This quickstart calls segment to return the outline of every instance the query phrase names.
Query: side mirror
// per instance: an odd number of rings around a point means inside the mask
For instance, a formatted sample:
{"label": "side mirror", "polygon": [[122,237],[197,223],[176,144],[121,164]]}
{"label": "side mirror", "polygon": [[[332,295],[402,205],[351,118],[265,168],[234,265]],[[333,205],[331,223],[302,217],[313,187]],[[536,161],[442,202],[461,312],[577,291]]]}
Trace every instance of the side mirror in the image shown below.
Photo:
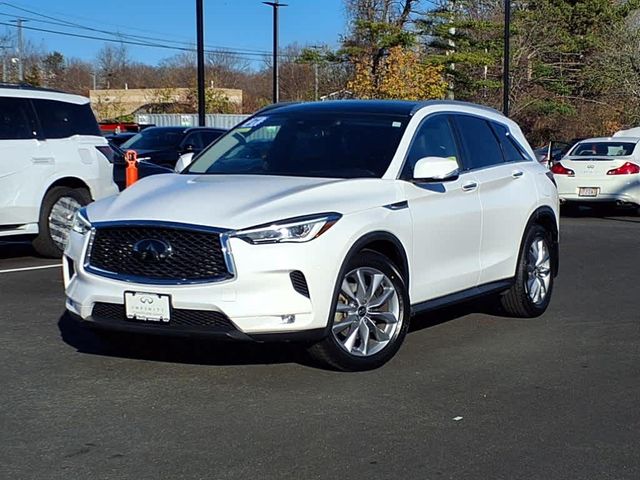
{"label": "side mirror", "polygon": [[436,182],[449,181],[457,179],[459,175],[459,167],[457,162],[453,159],[441,157],[425,157],[418,160],[414,167],[413,179],[417,181],[432,181]]}

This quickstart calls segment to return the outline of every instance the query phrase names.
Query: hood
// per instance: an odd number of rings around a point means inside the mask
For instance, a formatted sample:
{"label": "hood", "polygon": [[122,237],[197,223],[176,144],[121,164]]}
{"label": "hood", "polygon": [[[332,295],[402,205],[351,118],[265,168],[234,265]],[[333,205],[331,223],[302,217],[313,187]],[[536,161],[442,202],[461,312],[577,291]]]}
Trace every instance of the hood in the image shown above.
{"label": "hood", "polygon": [[145,178],[116,196],[93,203],[87,209],[90,221],[155,220],[204,225],[226,229],[240,229],[293,217],[325,212],[336,212],[346,214],[401,201],[401,190],[395,180],[369,179],[336,179],[268,176],[258,175],[198,175],[164,174]]}

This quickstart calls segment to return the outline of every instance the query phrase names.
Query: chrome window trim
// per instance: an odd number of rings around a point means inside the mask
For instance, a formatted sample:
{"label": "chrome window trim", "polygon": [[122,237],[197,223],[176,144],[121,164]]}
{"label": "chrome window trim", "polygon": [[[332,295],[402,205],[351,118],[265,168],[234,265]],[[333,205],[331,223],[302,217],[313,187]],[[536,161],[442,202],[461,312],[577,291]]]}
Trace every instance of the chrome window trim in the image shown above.
{"label": "chrome window trim", "polygon": [[[237,276],[236,268],[230,243],[231,230],[199,225],[174,222],[146,220],[127,220],[123,221],[110,221],[93,223],[83,263],[84,270],[88,273],[103,277],[125,282],[148,285],[171,286],[205,284],[224,284],[235,280]],[[151,279],[144,277],[120,274],[94,267],[90,265],[91,255],[96,229],[112,227],[155,227],[172,228],[178,230],[195,231],[207,233],[215,233],[219,235],[221,249],[227,270],[229,275],[194,280],[180,279]]]}

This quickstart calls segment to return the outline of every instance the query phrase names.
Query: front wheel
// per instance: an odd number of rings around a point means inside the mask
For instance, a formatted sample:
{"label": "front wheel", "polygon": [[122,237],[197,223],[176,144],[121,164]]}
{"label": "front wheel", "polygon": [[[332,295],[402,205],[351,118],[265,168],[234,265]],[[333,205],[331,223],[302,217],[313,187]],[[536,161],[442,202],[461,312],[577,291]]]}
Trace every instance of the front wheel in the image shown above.
{"label": "front wheel", "polygon": [[347,264],[337,281],[332,310],[329,320],[329,333],[324,340],[312,346],[309,351],[314,358],[337,369],[345,371],[356,371],[373,369],[382,365],[392,358],[400,347],[405,337],[409,324],[409,304],[408,295],[404,280],[395,265],[385,256],[373,251],[365,250],[355,255]]}
{"label": "front wheel", "polygon": [[60,258],[64,251],[72,225],[74,216],[77,210],[91,202],[91,197],[89,191],[82,188],[54,187],[46,194],[42,203],[39,222],[39,233],[33,242],[33,246],[37,253],[43,256],[53,258]]}
{"label": "front wheel", "polygon": [[525,235],[518,263],[514,285],[500,299],[504,310],[513,317],[528,318],[536,317],[544,313],[549,304],[553,289],[554,279],[552,242],[551,233],[539,225],[533,225]]}

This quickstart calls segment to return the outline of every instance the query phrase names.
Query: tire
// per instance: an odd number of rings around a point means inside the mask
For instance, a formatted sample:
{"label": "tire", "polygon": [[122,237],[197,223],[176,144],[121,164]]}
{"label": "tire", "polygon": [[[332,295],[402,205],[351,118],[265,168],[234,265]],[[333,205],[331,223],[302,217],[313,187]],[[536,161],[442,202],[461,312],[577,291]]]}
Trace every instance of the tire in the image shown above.
{"label": "tire", "polygon": [[[410,317],[410,305],[405,281],[397,268],[386,256],[371,250],[363,250],[349,259],[343,267],[336,283],[333,302],[328,322],[328,334],[322,341],[310,347],[308,351],[316,360],[335,369],[345,371],[360,371],[378,368],[391,359],[399,349],[407,333]],[[376,290],[371,294],[367,292],[374,281],[378,283]],[[363,289],[357,289],[358,285],[364,285]],[[344,281],[348,284],[343,288]]]}
{"label": "tire", "polygon": [[[43,200],[40,211],[39,224],[39,234],[33,241],[33,247],[40,256],[52,258],[60,258],[66,245],[67,237],[69,231],[73,220],[73,215],[77,209],[91,202],[91,197],[89,191],[83,188],[55,187],[48,191]],[[65,219],[61,222],[52,223],[52,214],[56,216],[62,215]],[[51,229],[52,225],[58,225],[60,229],[55,228]],[[55,234],[62,232],[62,236]]]}
{"label": "tire", "polygon": [[[551,233],[539,225],[535,224],[529,228],[524,237],[518,261],[514,284],[507,292],[500,297],[500,302],[503,309],[508,315],[518,318],[533,318],[539,316],[545,312],[549,304],[552,295],[554,282],[553,259],[554,253]],[[535,252],[539,250],[544,247],[543,253],[536,256]]]}

